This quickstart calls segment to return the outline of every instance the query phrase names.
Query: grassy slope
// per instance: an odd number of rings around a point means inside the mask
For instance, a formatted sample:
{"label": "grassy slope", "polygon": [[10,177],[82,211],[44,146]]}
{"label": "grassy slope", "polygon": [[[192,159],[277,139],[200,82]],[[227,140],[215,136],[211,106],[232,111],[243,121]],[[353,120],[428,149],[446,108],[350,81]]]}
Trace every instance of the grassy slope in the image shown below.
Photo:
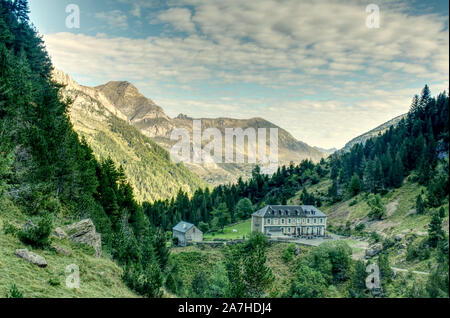
{"label": "grassy slope", "polygon": [[[121,278],[123,270],[111,260],[106,258],[97,258],[93,256],[93,250],[82,245],[72,243],[67,240],[58,240],[54,238],[52,243],[71,252],[70,256],[61,255],[49,250],[35,250],[25,245],[13,235],[4,233],[4,223],[10,223],[18,227],[23,226],[27,218],[10,202],[2,201],[0,205],[0,298],[5,297],[14,283],[26,298],[32,298],[113,298],[118,297],[125,298],[137,296],[125,286]],[[44,257],[48,264],[47,268],[40,268],[14,255],[15,249],[27,248]],[[66,265],[77,264],[80,270],[80,289],[68,289],[65,283],[67,275],[65,271]],[[58,281],[57,286],[50,284]]]}
{"label": "grassy slope", "polygon": [[[367,215],[370,209],[365,200],[365,195],[359,195],[349,200],[322,206],[321,210],[329,216],[328,223],[333,226],[345,226],[348,220],[352,224],[352,228],[359,223],[365,223],[367,232],[376,232],[384,237],[391,237],[399,233],[407,234],[406,238],[409,244],[413,242],[417,242],[424,239],[427,234],[428,225],[430,221],[430,213],[423,215],[419,215],[415,214],[415,207],[416,197],[426,189],[420,186],[416,183],[411,182],[407,179],[402,187],[391,191],[381,198],[386,208],[387,212],[386,218],[380,221],[373,222],[369,221]],[[421,261],[415,260],[410,262],[406,261],[405,255],[395,246],[388,251],[391,264],[393,266],[406,269],[426,272],[430,270],[429,263],[434,263],[433,256],[430,260]],[[308,187],[308,192],[318,195],[324,195],[331,184],[329,179]],[[349,238],[344,240],[352,247],[353,252],[363,256],[364,251],[360,240]],[[449,230],[449,217],[448,213],[442,225],[447,234]],[[296,204],[300,203],[300,192],[287,203],[292,204]],[[449,208],[448,203],[444,205],[444,209],[448,212]]]}
{"label": "grassy slope", "polygon": [[[251,232],[251,219],[250,219],[243,222],[236,224],[232,226],[226,226],[224,229],[223,234],[220,230],[215,232],[204,234],[204,240],[206,241],[219,240],[217,239],[224,240],[231,240],[242,239],[245,234],[246,239],[250,236]],[[233,232],[234,228],[238,232]]]}
{"label": "grassy slope", "polygon": [[[387,217],[381,221],[371,222],[367,216],[370,209],[365,200],[365,195],[363,194],[348,200],[329,205],[327,203],[320,209],[329,216],[328,221],[330,225],[337,226],[345,226],[346,222],[350,221],[353,226],[360,223],[365,223],[368,231],[375,231],[381,234],[388,235],[394,235],[402,232],[408,230],[415,233],[420,236],[426,235],[427,228],[430,218],[430,214],[420,215],[415,214],[415,205],[416,197],[426,189],[418,185],[407,180],[402,187],[393,190],[381,197],[387,211]],[[308,191],[315,194],[326,193],[326,189],[330,186],[331,182],[327,180],[308,187]],[[300,201],[300,192],[289,201],[290,204],[298,204]],[[448,216],[447,216],[444,222],[448,225]],[[448,209],[448,205],[444,206]],[[448,226],[446,228],[448,232]]]}

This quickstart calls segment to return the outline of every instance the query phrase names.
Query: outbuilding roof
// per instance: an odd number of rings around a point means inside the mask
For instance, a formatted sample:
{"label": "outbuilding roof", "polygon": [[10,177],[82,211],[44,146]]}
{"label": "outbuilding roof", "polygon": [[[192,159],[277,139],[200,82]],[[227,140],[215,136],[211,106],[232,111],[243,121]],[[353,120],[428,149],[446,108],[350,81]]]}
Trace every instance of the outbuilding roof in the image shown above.
{"label": "outbuilding roof", "polygon": [[173,231],[177,231],[183,233],[185,233],[191,229],[194,225],[190,223],[182,221],[181,220],[174,228],[173,226]]}
{"label": "outbuilding roof", "polygon": [[271,217],[279,217],[283,216],[296,217],[300,216],[301,217],[326,217],[328,216],[314,206],[310,205],[283,206],[279,205],[269,205],[255,212],[252,216]]}

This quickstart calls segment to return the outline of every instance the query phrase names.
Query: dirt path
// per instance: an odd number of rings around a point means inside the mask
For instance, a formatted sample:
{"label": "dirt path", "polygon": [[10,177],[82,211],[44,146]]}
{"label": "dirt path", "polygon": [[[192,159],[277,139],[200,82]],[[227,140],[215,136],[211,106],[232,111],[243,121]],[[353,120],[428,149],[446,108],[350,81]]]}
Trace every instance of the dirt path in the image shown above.
{"label": "dirt path", "polygon": [[[409,272],[409,270],[405,269],[398,268],[394,267],[392,267],[392,270],[395,272]],[[412,273],[420,275],[427,275],[431,274],[429,272],[415,271],[411,271]]]}

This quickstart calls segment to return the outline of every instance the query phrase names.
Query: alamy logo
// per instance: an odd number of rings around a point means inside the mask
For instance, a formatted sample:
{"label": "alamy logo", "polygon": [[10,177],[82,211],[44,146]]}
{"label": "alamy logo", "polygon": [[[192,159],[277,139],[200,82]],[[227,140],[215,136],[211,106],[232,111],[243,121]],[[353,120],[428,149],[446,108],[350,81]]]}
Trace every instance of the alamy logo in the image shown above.
{"label": "alamy logo", "polygon": [[[257,130],[253,128],[225,128],[225,138],[222,132],[216,128],[208,128],[202,132],[202,124],[201,120],[193,120],[193,129],[192,144],[189,130],[182,128],[173,129],[171,136],[171,141],[178,141],[171,149],[170,153],[174,162],[195,163],[199,164],[204,163],[239,163],[260,164],[263,172],[269,174],[274,173],[278,167],[278,128],[258,128]],[[267,153],[268,147],[267,131],[270,131],[269,153]]]}
{"label": "alamy logo", "polygon": [[69,274],[66,278],[66,287],[70,289],[79,289],[80,287],[80,275],[79,266],[75,264],[71,264],[66,267],[65,271],[68,275]]}
{"label": "alamy logo", "polygon": [[368,290],[376,290],[381,288],[380,277],[380,271],[379,267],[375,264],[371,264],[367,266],[366,271],[369,274],[366,279],[366,286]]}
{"label": "alamy logo", "polygon": [[79,29],[80,27],[80,9],[78,5],[74,4],[68,4],[66,8],[66,13],[70,14],[66,17],[65,24],[68,29],[72,29],[74,28]]}
{"label": "alamy logo", "polygon": [[378,5],[374,4],[371,4],[366,7],[366,13],[368,13],[368,15],[366,19],[366,24],[367,28],[373,29],[375,28],[376,29],[380,28],[380,9]]}

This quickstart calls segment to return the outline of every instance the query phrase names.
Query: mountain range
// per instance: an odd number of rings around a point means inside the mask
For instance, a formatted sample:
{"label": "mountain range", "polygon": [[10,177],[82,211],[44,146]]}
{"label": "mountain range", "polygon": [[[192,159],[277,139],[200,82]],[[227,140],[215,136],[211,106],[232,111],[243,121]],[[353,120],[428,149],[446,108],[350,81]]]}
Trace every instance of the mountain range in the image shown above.
{"label": "mountain range", "polygon": [[[184,128],[192,135],[194,119],[187,115],[181,114],[173,119],[167,116],[162,108],[150,99],[141,94],[135,86],[126,81],[112,81],[96,87],[90,87],[79,85],[67,74],[58,70],[54,70],[54,79],[64,85],[63,94],[70,96],[73,100],[70,116],[76,130],[83,135],[88,135],[88,143],[97,151],[102,135],[92,127],[93,123],[103,126],[113,118],[118,119],[135,128],[146,137],[165,149],[169,151],[176,142],[169,138],[174,128]],[[298,163],[305,159],[310,159],[316,163],[327,154],[302,142],[295,139],[289,132],[262,118],[254,118],[246,120],[227,118],[200,118],[202,125],[202,129],[217,127],[223,134],[226,128],[252,128],[256,129],[261,128],[278,128],[279,156],[280,165],[287,164],[291,162]],[[254,166],[253,164],[213,163],[209,162],[200,164],[189,163],[185,164],[189,169],[208,183],[214,185],[232,182],[236,182],[239,177],[248,178]],[[101,156],[107,152],[114,160],[115,152],[103,150]],[[136,165],[139,158],[135,158]]]}
{"label": "mountain range", "polygon": [[208,184],[182,164],[176,164],[171,161],[169,153],[150,138],[141,133],[138,129],[131,125],[125,113],[114,104],[114,99],[112,100],[99,89],[79,85],[68,75],[56,69],[53,74],[53,79],[66,87],[61,90],[63,97],[71,103],[69,115],[75,131],[88,142],[97,158],[102,159],[111,158],[118,165],[122,165],[126,175],[134,189],[137,200],[150,202],[175,196],[180,189],[191,194],[200,187],[205,188]]}

